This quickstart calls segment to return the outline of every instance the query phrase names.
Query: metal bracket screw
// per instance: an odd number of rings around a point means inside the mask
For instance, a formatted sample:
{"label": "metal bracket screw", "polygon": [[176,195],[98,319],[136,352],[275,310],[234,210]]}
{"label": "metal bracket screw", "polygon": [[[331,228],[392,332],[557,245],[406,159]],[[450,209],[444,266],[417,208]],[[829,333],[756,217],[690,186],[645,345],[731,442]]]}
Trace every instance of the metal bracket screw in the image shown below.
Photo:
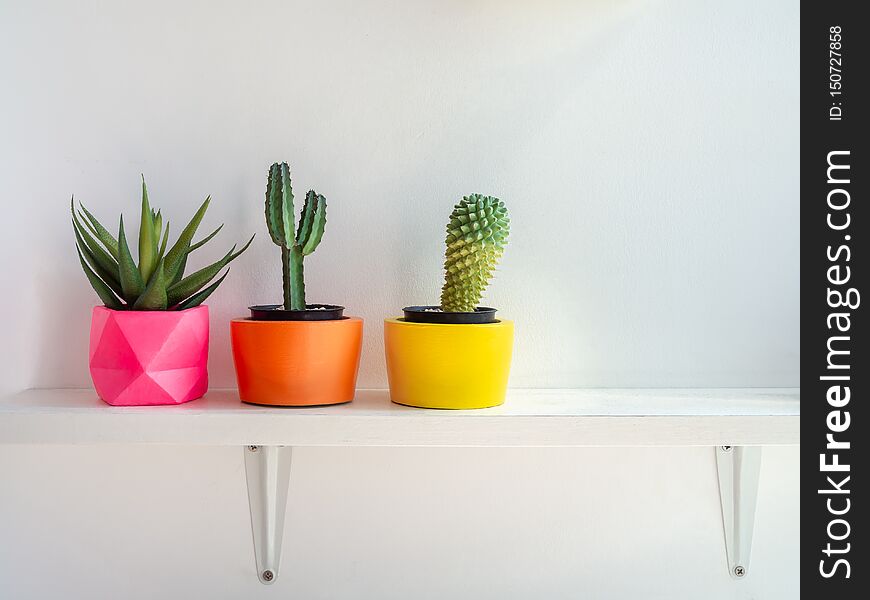
{"label": "metal bracket screw", "polygon": [[245,445],[243,450],[254,547],[254,555],[257,575],[260,583],[268,585],[277,581],[279,573],[291,463],[292,447],[257,445]]}
{"label": "metal bracket screw", "polygon": [[720,501],[729,575],[735,579],[744,578],[748,573],[751,552],[762,451],[761,447],[724,445],[716,447],[716,459]]}

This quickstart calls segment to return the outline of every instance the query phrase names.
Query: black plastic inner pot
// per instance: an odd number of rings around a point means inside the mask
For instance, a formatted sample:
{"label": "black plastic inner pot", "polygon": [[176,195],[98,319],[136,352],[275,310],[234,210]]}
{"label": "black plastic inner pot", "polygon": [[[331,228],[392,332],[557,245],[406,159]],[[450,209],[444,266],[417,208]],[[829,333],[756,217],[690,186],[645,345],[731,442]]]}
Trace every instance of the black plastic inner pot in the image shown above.
{"label": "black plastic inner pot", "polygon": [[496,321],[495,317],[496,309],[488,307],[477,307],[474,312],[442,312],[438,306],[410,306],[403,309],[405,320],[409,322],[422,323],[457,324],[477,324],[492,323]]}
{"label": "black plastic inner pot", "polygon": [[320,304],[307,304],[305,310],[284,310],[282,305],[262,305],[250,306],[251,316],[251,320],[262,321],[309,321],[338,320],[343,319],[343,312],[345,307],[336,305]]}

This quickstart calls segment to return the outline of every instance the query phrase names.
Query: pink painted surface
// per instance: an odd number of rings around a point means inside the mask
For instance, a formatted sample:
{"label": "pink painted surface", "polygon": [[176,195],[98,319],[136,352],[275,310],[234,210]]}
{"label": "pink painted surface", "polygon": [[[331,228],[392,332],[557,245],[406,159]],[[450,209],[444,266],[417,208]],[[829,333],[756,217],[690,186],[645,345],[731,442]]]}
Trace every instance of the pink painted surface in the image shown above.
{"label": "pink painted surface", "polygon": [[209,333],[208,307],[204,305],[181,311],[114,311],[101,306],[94,307],[90,335],[90,371],[97,393],[106,403],[117,406],[131,406],[181,404],[204,396],[208,386],[207,364]]}

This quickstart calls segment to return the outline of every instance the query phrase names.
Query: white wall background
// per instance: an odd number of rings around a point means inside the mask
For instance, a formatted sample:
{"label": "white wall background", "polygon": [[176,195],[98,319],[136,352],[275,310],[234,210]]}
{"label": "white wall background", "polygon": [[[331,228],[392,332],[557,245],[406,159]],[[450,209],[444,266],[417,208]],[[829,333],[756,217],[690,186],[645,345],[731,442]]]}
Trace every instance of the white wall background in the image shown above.
{"label": "white wall background", "polygon": [[[305,265],[310,300],[342,303],[367,322],[360,386],[385,387],[380,320],[407,304],[437,301],[444,223],[455,200],[474,191],[500,196],[512,210],[513,238],[486,301],[517,321],[513,387],[797,386],[799,365],[798,56],[799,6],[795,0],[715,2],[711,0],[250,2],[0,1],[0,196],[3,210],[1,392],[33,386],[86,386],[89,308],[96,301],[76,263],[67,210],[72,193],[107,223],[137,214],[140,172],[147,177],[152,200],[178,229],[208,193],[214,200],[203,229],[225,222],[219,246],[199,253],[201,263],[257,231],[257,238],[212,300],[211,374],[214,386],[233,386],[227,322],[250,304],[280,299],[279,254],[267,236],[261,210],[267,166],[277,159],[292,163],[298,193],[314,187],[330,200],[325,240]],[[712,450],[301,450],[296,457],[284,571],[278,585],[263,589],[254,579],[239,452],[210,448],[3,448],[0,455],[0,597],[184,597],[417,598],[797,598],[797,451],[767,452],[752,577],[736,584],[725,574]]]}

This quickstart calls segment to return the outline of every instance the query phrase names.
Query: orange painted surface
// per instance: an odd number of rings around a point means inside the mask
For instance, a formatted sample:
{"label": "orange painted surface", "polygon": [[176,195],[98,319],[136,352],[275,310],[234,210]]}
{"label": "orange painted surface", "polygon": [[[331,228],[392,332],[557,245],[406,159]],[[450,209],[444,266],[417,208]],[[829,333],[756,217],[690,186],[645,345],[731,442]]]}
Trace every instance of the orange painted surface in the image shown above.
{"label": "orange painted surface", "polygon": [[327,321],[255,321],[247,319],[231,320],[231,341],[240,397],[242,401],[259,404],[286,406],[306,406],[344,403],[353,400],[360,358],[363,327],[363,321],[355,317],[349,317],[341,320]]}

